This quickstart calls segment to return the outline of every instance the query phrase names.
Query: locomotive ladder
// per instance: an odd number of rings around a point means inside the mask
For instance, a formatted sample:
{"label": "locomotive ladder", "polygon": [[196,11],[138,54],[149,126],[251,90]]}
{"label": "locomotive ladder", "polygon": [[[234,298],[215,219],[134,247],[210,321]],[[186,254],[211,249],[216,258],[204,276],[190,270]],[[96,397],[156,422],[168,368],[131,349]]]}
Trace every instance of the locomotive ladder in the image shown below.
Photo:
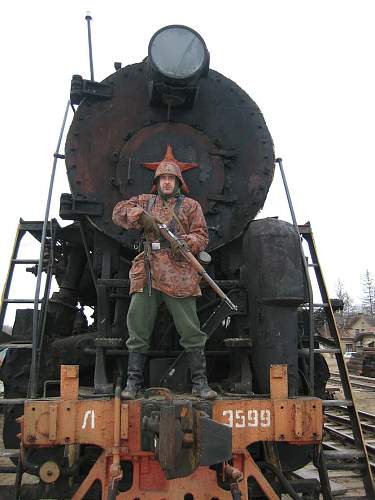
{"label": "locomotive ladder", "polygon": [[[18,255],[23,237],[28,233],[32,235],[37,241],[41,243],[43,222],[37,221],[26,221],[20,219],[17,229],[10,261],[0,303],[0,350],[9,349],[32,349],[32,342],[26,340],[14,341],[12,336],[3,332],[4,323],[8,306],[10,304],[32,304],[40,310],[38,325],[39,335],[38,337],[42,343],[44,330],[52,276],[53,248],[55,240],[55,236],[59,226],[55,219],[49,221],[46,237],[50,239],[51,247],[48,257],[48,263],[44,258],[43,265],[47,265],[47,274],[42,297],[35,301],[35,298],[9,298],[14,272],[17,265],[39,265],[39,259],[29,259],[19,258]],[[11,399],[0,398],[0,406],[5,407],[24,403],[25,398],[9,398]],[[20,453],[19,449],[0,449],[0,458],[18,458]],[[1,466],[0,473],[17,473],[19,468],[15,466]],[[36,274],[36,266],[35,269],[30,269],[30,271]]]}
{"label": "locomotive ladder", "polygon": [[[0,303],[0,332],[3,332],[4,323],[8,305],[11,304],[34,304],[35,298],[9,298],[9,294],[15,269],[17,265],[38,265],[40,259],[28,259],[18,258],[18,254],[21,242],[27,232],[36,238],[40,243],[43,223],[38,221],[25,221],[21,218],[18,225],[15,238],[12,252],[7,274],[4,285]],[[51,237],[51,232],[54,232],[58,225],[57,220],[52,220],[49,224],[50,229],[47,237]],[[42,304],[45,299],[45,292],[44,290],[43,298],[37,301]],[[4,347],[3,342],[0,344],[0,348],[8,348],[8,346]],[[1,335],[1,342],[7,338]],[[31,268],[29,272],[34,272]],[[31,344],[29,346],[31,349]]]}
{"label": "locomotive ladder", "polygon": [[[0,349],[11,348],[31,349],[31,365],[27,398],[37,398],[37,390],[39,371],[40,354],[42,346],[47,316],[47,312],[51,283],[53,275],[54,251],[57,233],[61,227],[55,219],[49,220],[49,215],[56,169],[57,161],[66,157],[59,153],[69,110],[71,105],[70,100],[68,100],[65,107],[64,115],[54,156],[45,211],[44,222],[35,221],[27,222],[21,219],[18,226],[10,263],[0,303]],[[6,340],[7,335],[2,332],[7,308],[10,303],[22,304],[29,303],[34,303],[32,342],[23,344],[11,343]],[[19,264],[35,264],[36,285],[34,299],[26,299],[20,298],[10,299],[9,295],[15,266]],[[18,259],[18,252],[22,238],[28,232],[33,235],[40,243],[40,252],[38,260]],[[16,473],[15,489],[16,499],[18,500],[20,492],[23,470],[22,463],[20,459],[15,471],[13,466],[0,468],[0,472],[7,473]],[[7,457],[16,458],[20,456],[20,449],[0,449],[0,457]],[[0,406],[23,404],[24,399],[20,398],[14,399],[0,399]],[[41,300],[41,276],[47,266],[47,274],[44,286],[43,296]],[[48,238],[50,245],[49,250],[46,245]],[[40,302],[43,305],[39,308]]]}
{"label": "locomotive ladder", "polygon": [[[317,455],[315,464],[319,473],[321,488],[324,500],[329,500],[333,499],[328,471],[344,469],[351,470],[358,470],[361,476],[366,494],[366,497],[334,497],[338,499],[361,498],[375,499],[375,487],[368,455],[359,417],[356,407],[348,372],[345,361],[343,348],[338,331],[333,310],[319,261],[310,223],[298,226],[290,196],[281,159],[275,160],[279,165],[294,226],[299,236],[301,247],[301,252],[309,291],[310,319],[310,389],[313,394],[314,353],[334,353],[335,355],[345,398],[344,400],[323,400],[323,407],[341,406],[345,407],[350,420],[354,441],[355,450],[326,450],[321,447]],[[325,338],[315,334],[313,315],[314,307],[323,308],[331,338]],[[309,271],[309,267],[314,271],[323,304],[314,304]],[[311,262],[306,258],[302,244],[302,238],[307,243]],[[316,341],[326,344],[327,348],[314,349]]]}
{"label": "locomotive ladder", "polygon": [[[323,304],[319,305],[324,308],[326,320],[331,338],[317,337],[321,344],[325,343],[331,352],[335,354],[337,364],[345,398],[344,400],[323,400],[323,407],[344,406],[349,417],[354,440],[354,450],[320,450],[317,466],[319,473],[322,491],[324,499],[332,499],[328,470],[334,470],[348,468],[359,471],[363,481],[365,491],[367,496],[357,498],[375,498],[375,488],[369,459],[356,406],[345,360],[343,348],[338,331],[332,306],[319,262],[314,239],[310,223],[298,227],[300,234],[308,245],[311,261],[308,265],[314,270]],[[327,349],[314,349],[314,352],[327,352]],[[351,462],[344,464],[340,464],[343,460]]]}
{"label": "locomotive ladder", "polygon": [[[9,294],[11,287],[14,273],[16,265],[26,265],[35,264],[34,268],[28,270],[36,275],[40,263],[38,259],[26,259],[18,257],[21,242],[25,234],[29,233],[42,245],[42,232],[43,222],[37,221],[25,221],[21,218],[18,225],[10,261],[0,303],[0,350],[7,349],[32,349],[32,342],[20,341],[14,341],[11,335],[6,334],[3,330],[7,309],[9,304],[33,304],[40,312],[40,318],[38,322],[39,339],[43,339],[43,331],[45,326],[47,307],[49,298],[52,275],[53,255],[53,250],[55,243],[55,239],[57,232],[60,227],[55,218],[48,222],[48,229],[45,236],[46,241],[48,237],[50,243],[49,248],[45,247],[46,252],[43,257],[42,266],[47,268],[46,272],[47,274],[42,295],[42,298],[9,298]],[[7,404],[7,400],[0,399],[0,406]],[[41,308],[39,310],[39,304],[41,304]]]}

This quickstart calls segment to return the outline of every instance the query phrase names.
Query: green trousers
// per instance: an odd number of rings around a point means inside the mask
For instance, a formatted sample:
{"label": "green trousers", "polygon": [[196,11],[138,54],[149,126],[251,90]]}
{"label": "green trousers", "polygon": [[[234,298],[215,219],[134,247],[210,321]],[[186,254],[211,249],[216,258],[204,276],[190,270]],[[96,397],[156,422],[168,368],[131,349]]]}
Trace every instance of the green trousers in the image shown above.
{"label": "green trousers", "polygon": [[188,351],[192,351],[204,348],[206,342],[207,336],[200,328],[200,324],[196,310],[196,297],[177,298],[169,296],[157,290],[153,289],[150,297],[148,291],[133,293],[127,316],[127,324],[129,337],[126,343],[127,347],[130,352],[147,352],[149,348],[150,339],[154,326],[159,306],[164,302],[172,316],[176,328],[180,336],[180,343],[182,347]]}

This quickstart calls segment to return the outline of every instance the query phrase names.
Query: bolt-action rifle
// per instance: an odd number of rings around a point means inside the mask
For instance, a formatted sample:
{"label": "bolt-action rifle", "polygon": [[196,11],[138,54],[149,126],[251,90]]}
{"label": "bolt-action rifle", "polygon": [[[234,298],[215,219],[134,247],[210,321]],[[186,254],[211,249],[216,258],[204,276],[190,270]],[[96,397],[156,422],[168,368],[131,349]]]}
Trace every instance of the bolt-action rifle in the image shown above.
{"label": "bolt-action rifle", "polygon": [[169,243],[176,242],[178,246],[179,250],[181,254],[192,266],[198,273],[209,285],[215,292],[233,311],[237,311],[238,307],[234,304],[224,292],[207,273],[204,268],[194,256],[178,238],[174,234],[168,227],[167,225],[154,216],[152,216],[157,224],[160,233]]}

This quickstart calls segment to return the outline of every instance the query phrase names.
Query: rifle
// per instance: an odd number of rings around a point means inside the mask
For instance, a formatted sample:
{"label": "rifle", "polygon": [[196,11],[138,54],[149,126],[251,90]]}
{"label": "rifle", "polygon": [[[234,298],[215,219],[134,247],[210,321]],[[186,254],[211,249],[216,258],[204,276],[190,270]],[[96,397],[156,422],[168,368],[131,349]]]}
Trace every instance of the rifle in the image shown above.
{"label": "rifle", "polygon": [[146,276],[148,288],[148,295],[151,296],[152,292],[152,277],[151,273],[150,252],[150,246],[148,240],[146,240],[144,244],[144,261]]}
{"label": "rifle", "polygon": [[170,243],[173,241],[177,243],[181,254],[192,266],[198,273],[209,285],[214,291],[233,311],[237,311],[238,307],[234,304],[224,292],[207,273],[204,268],[194,256],[189,249],[188,251],[177,237],[173,233],[168,227],[168,226],[157,218],[152,216],[156,222],[161,235]]}

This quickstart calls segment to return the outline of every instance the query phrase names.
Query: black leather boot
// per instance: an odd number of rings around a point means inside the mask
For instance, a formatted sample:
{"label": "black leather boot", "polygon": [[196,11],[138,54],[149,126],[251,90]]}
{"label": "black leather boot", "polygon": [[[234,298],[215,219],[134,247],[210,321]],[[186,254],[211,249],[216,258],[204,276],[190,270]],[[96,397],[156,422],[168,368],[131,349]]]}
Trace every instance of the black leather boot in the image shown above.
{"label": "black leather boot", "polygon": [[205,399],[214,399],[218,394],[210,388],[208,384],[206,372],[206,360],[205,355],[203,351],[188,351],[187,356],[191,373],[191,377],[193,385],[192,390],[192,395],[198,396]]}
{"label": "black leather boot", "polygon": [[127,378],[127,382],[126,387],[122,390],[121,394],[121,398],[127,400],[131,399],[135,399],[137,392],[143,387],[144,379],[144,369],[146,357],[146,354],[137,352],[129,352],[128,361]]}

